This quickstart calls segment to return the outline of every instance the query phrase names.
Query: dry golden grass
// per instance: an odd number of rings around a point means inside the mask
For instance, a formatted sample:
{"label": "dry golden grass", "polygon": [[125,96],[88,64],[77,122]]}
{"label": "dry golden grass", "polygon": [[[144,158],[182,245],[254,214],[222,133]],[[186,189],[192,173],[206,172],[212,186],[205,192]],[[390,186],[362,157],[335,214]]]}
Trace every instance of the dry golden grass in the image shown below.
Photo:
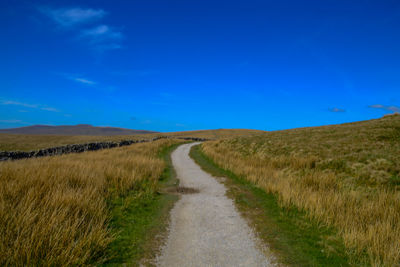
{"label": "dry golden grass", "polygon": [[9,134],[0,133],[0,151],[29,151],[33,150],[53,147],[62,146],[70,144],[78,144],[94,142],[116,141],[127,140],[139,140],[152,138],[148,135],[120,136],[73,136],[51,135],[31,135]]}
{"label": "dry golden grass", "polygon": [[309,216],[336,228],[343,239],[348,252],[352,258],[367,254],[366,263],[376,266],[399,266],[400,260],[400,115],[391,115],[381,119],[341,125],[297,129],[267,133],[257,136],[225,139],[202,144],[203,151],[219,165],[253,182],[265,190],[278,195],[282,206],[293,205],[307,212]]}
{"label": "dry golden grass", "polygon": [[263,133],[264,131],[257,130],[241,129],[218,129],[214,130],[201,130],[195,131],[173,132],[164,134],[167,136],[180,137],[193,137],[211,139],[215,140],[218,139],[230,137],[245,136],[251,136],[257,134]]}
{"label": "dry golden grass", "polygon": [[212,130],[192,131],[182,132],[160,133],[137,135],[111,136],[73,136],[51,135],[31,135],[9,134],[0,133],[0,151],[29,151],[39,149],[61,146],[71,144],[79,144],[93,142],[115,141],[128,140],[137,140],[150,139],[158,136],[181,137],[192,137],[212,139],[218,139],[228,137],[250,135],[259,133],[262,131],[253,130],[231,129],[221,129],[217,130]]}
{"label": "dry golden grass", "polygon": [[131,145],[127,147],[59,156],[0,163],[0,265],[25,266],[54,266],[83,265],[102,261],[104,250],[113,239],[107,224],[110,218],[110,211],[107,203],[114,197],[122,196],[133,189],[138,199],[154,193],[157,188],[157,182],[165,166],[165,162],[157,157],[160,150],[165,147],[181,142],[173,139],[164,139],[155,142]]}

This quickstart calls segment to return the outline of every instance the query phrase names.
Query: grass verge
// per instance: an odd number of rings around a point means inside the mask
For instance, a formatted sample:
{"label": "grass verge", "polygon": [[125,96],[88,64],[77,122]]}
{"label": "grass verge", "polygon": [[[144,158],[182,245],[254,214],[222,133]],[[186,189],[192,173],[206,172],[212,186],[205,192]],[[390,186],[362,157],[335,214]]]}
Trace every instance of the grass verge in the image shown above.
{"label": "grass verge", "polygon": [[116,239],[109,246],[108,254],[110,259],[103,266],[139,266],[140,263],[149,266],[153,265],[152,261],[159,250],[167,229],[170,211],[179,197],[175,194],[170,194],[164,189],[177,186],[178,182],[170,157],[171,153],[179,144],[174,144],[161,150],[158,156],[166,162],[166,166],[159,180],[159,189],[156,193],[150,192],[138,196],[137,192],[133,191],[126,196],[115,199],[110,203],[112,219],[111,218],[110,227]]}
{"label": "grass verge", "polygon": [[277,258],[278,262],[286,265],[297,266],[338,266],[361,265],[353,261],[350,265],[343,242],[337,235],[333,229],[320,225],[306,217],[305,213],[293,207],[289,208],[283,208],[279,206],[277,196],[267,193],[253,184],[229,171],[223,169],[218,166],[203,153],[200,144],[191,148],[190,155],[203,170],[217,177],[227,177],[225,183],[228,189],[228,196],[232,198],[235,202],[237,207],[244,217],[248,219],[257,232],[259,237],[266,243]]}

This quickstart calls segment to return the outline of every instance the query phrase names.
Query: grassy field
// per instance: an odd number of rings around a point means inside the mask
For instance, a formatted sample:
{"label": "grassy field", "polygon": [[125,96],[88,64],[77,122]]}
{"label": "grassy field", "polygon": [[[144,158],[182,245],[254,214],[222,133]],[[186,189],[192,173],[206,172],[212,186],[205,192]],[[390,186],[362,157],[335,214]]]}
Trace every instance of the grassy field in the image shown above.
{"label": "grassy field", "polygon": [[265,131],[256,130],[242,129],[217,129],[215,130],[204,130],[194,131],[176,132],[166,133],[165,135],[169,136],[180,137],[195,137],[202,138],[211,139],[215,140],[224,138],[242,136],[250,136],[262,133]]}
{"label": "grassy field", "polygon": [[135,140],[150,139],[158,136],[181,137],[194,137],[212,139],[217,139],[235,136],[250,135],[259,133],[263,131],[238,129],[221,129],[217,130],[192,131],[184,132],[180,132],[162,133],[137,135],[111,136],[73,136],[51,135],[30,135],[8,134],[4,134],[0,133],[0,151],[28,151],[71,144],[79,144],[93,142],[111,141],[130,140]]}
{"label": "grassy field", "polygon": [[[161,135],[180,137],[199,137],[216,140],[203,143],[197,151],[198,162],[209,166],[209,171],[224,174],[231,177],[235,183],[230,188],[230,192],[244,215],[252,218],[255,228],[276,251],[286,253],[286,263],[299,266],[352,265],[395,266],[400,264],[400,121],[400,115],[391,115],[380,119],[346,124],[268,132],[245,130],[217,130],[107,137],[75,136],[0,135],[0,150],[29,150],[71,144],[99,141],[115,141],[125,139],[147,139]],[[0,163],[0,261],[0,265],[50,265],[123,264],[154,256],[155,238],[165,228],[166,217],[177,196],[164,194],[163,186],[174,186],[173,171],[168,163],[170,150],[183,140],[163,139],[158,141],[101,151]]]}
{"label": "grassy field", "polygon": [[308,217],[329,227],[333,227],[339,238],[343,240],[348,258],[363,262],[367,265],[380,266],[396,266],[400,264],[400,184],[400,115],[394,115],[375,120],[338,125],[271,132],[249,137],[230,138],[204,143],[201,150],[219,166],[256,185],[269,193],[276,195],[280,206],[288,208],[293,207],[304,212]]}
{"label": "grassy field", "polygon": [[[84,153],[0,163],[0,265],[25,266],[60,266],[123,262],[127,260],[137,260],[143,253],[143,247],[148,242],[144,239],[151,229],[151,219],[159,216],[160,199],[156,197],[160,186],[159,179],[166,176],[166,161],[159,156],[166,154],[164,150],[183,141],[164,139],[155,142],[138,144],[127,147]],[[123,257],[115,261],[113,246],[122,240],[133,241],[132,251],[124,252]],[[133,214],[138,223],[126,230],[124,220]]]}
{"label": "grassy field", "polygon": [[330,266],[334,267],[339,266],[344,267],[349,265],[344,245],[341,239],[335,236],[335,231],[329,227],[322,226],[308,217],[306,213],[293,207],[289,209],[281,206],[276,195],[266,192],[250,182],[236,175],[230,171],[224,170],[218,166],[202,152],[200,145],[196,145],[191,148],[190,155],[202,169],[216,177],[223,177],[226,179],[219,179],[227,188],[227,194],[235,203],[242,216],[244,216],[252,227],[256,232],[258,237],[266,243],[270,252],[272,261],[285,266]]}
{"label": "grassy field", "polygon": [[122,136],[73,136],[51,135],[31,135],[9,134],[0,133],[0,151],[28,151],[46,148],[61,146],[71,144],[78,144],[94,142],[116,141],[127,140],[135,140],[148,139],[152,138],[148,134],[144,135]]}

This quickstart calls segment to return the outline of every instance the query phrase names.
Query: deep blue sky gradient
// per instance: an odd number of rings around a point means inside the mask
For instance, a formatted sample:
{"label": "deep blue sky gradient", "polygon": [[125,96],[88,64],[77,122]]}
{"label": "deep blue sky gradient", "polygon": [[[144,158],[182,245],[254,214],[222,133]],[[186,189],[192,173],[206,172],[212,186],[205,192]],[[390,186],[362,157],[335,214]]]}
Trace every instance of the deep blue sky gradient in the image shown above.
{"label": "deep blue sky gradient", "polygon": [[217,128],[249,128],[267,130],[340,123],[375,118],[400,110],[400,1],[186,1],[99,1],[15,1],[0,1],[0,24],[3,25],[0,38],[0,128],[18,127],[36,124],[64,125],[80,123],[162,131],[174,131]]}

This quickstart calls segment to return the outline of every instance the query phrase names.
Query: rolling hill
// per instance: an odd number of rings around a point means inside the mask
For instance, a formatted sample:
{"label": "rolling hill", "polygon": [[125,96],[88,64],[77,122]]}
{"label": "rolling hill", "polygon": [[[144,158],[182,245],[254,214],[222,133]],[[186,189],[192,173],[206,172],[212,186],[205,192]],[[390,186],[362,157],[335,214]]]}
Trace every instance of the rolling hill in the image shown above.
{"label": "rolling hill", "polygon": [[102,136],[125,135],[134,135],[141,134],[156,133],[157,132],[142,130],[137,130],[121,128],[111,127],[96,127],[91,125],[85,124],[79,124],[77,125],[64,125],[58,126],[40,125],[36,125],[24,127],[16,128],[4,129],[0,129],[0,133],[17,134],[22,134],[45,135],[79,135]]}

